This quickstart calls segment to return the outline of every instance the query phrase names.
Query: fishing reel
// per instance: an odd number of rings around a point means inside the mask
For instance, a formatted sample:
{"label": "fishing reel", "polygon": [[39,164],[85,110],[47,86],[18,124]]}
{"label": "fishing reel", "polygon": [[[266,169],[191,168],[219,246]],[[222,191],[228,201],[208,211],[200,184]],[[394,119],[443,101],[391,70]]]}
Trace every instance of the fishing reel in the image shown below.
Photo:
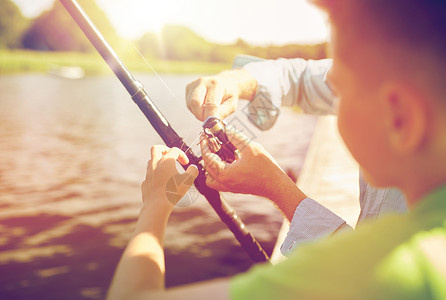
{"label": "fishing reel", "polygon": [[210,151],[218,155],[222,160],[226,162],[231,163],[235,160],[240,158],[241,156],[240,152],[229,140],[226,133],[226,123],[219,119],[214,116],[209,116],[203,124],[203,129]]}

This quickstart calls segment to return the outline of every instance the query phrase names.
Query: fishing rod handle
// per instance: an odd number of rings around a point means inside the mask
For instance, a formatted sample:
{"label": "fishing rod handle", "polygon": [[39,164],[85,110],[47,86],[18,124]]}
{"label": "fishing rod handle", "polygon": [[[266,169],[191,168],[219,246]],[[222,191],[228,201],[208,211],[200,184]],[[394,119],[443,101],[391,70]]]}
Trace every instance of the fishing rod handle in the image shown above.
{"label": "fishing rod handle", "polygon": [[206,185],[206,179],[205,172],[200,163],[198,167],[199,171],[199,174],[194,182],[197,189],[202,194],[210,197],[213,201],[208,201],[212,207],[217,213],[223,223],[225,223],[230,230],[234,235],[234,236],[253,261],[258,262],[269,262],[269,258],[267,254],[251,233],[248,230],[233,208],[222,198],[219,192]]}

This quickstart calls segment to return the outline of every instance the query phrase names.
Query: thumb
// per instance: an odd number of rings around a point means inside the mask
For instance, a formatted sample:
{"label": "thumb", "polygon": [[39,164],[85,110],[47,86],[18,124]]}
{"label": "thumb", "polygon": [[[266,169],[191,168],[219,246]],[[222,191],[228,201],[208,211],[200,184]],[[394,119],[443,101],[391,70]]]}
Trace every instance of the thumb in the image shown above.
{"label": "thumb", "polygon": [[244,148],[250,143],[253,141],[241,132],[243,131],[238,130],[234,127],[230,125],[226,125],[226,133],[230,142],[238,149],[240,150]]}
{"label": "thumb", "polygon": [[190,175],[191,176],[192,182],[193,184],[193,182],[199,174],[199,173],[198,169],[196,165],[191,164],[190,166],[189,164],[189,166],[185,172],[186,173]]}
{"label": "thumb", "polygon": [[190,165],[187,169],[183,174],[177,174],[177,181],[178,185],[176,187],[176,194],[177,199],[176,199],[175,203],[182,198],[194,183],[195,178],[197,177],[199,172],[198,171],[197,167],[194,165]]}
{"label": "thumb", "polygon": [[220,87],[216,86],[212,86],[208,88],[204,103],[204,120],[205,120],[210,116],[216,116],[218,112],[218,110],[224,97],[224,91],[225,90]]}
{"label": "thumb", "polygon": [[204,153],[202,156],[204,162],[204,166],[207,172],[213,175],[213,176],[217,176],[227,167],[227,163],[221,160],[221,158],[217,155],[213,153]]}
{"label": "thumb", "polygon": [[207,178],[206,176],[206,185],[211,188],[221,192],[228,192],[229,190],[224,185],[220,183],[216,180],[213,178],[211,174],[208,174]]}

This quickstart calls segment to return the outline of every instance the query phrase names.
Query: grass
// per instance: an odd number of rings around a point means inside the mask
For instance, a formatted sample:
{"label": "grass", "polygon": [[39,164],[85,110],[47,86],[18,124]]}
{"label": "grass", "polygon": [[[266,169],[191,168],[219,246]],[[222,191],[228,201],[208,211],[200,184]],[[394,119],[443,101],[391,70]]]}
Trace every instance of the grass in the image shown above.
{"label": "grass", "polygon": [[[37,73],[46,73],[53,66],[77,66],[82,68],[87,75],[97,75],[110,73],[110,70],[99,54],[95,53],[52,52],[41,52],[21,50],[0,50],[0,75],[9,74],[30,72]],[[150,63],[157,73],[188,74],[214,74],[231,67],[231,63],[214,63],[199,61],[178,61],[156,60],[149,60]],[[124,63],[126,64],[130,71],[152,73],[150,68],[137,54],[131,57],[127,57],[123,58]]]}

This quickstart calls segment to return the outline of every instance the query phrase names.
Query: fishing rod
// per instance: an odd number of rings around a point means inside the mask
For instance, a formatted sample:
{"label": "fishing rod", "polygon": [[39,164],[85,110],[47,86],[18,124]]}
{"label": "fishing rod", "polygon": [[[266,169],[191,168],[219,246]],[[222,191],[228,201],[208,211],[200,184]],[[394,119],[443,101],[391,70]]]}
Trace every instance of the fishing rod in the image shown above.
{"label": "fishing rod", "polygon": [[77,2],[76,0],[59,0],[75,21],[124,86],[132,98],[168,147],[176,147],[185,152],[189,159],[189,163],[183,166],[185,170],[191,163],[198,168],[199,174],[194,183],[196,188],[207,200],[220,218],[233,233],[235,237],[251,258],[256,262],[264,262],[269,261],[268,256],[243,223],[234,210],[227,202],[222,199],[218,191],[210,188],[205,184],[206,179],[205,175],[205,171],[201,163],[201,158],[197,157],[178,134],[174,130],[166,119],[147,94],[142,84],[136,80],[105,39],[88,16]]}

